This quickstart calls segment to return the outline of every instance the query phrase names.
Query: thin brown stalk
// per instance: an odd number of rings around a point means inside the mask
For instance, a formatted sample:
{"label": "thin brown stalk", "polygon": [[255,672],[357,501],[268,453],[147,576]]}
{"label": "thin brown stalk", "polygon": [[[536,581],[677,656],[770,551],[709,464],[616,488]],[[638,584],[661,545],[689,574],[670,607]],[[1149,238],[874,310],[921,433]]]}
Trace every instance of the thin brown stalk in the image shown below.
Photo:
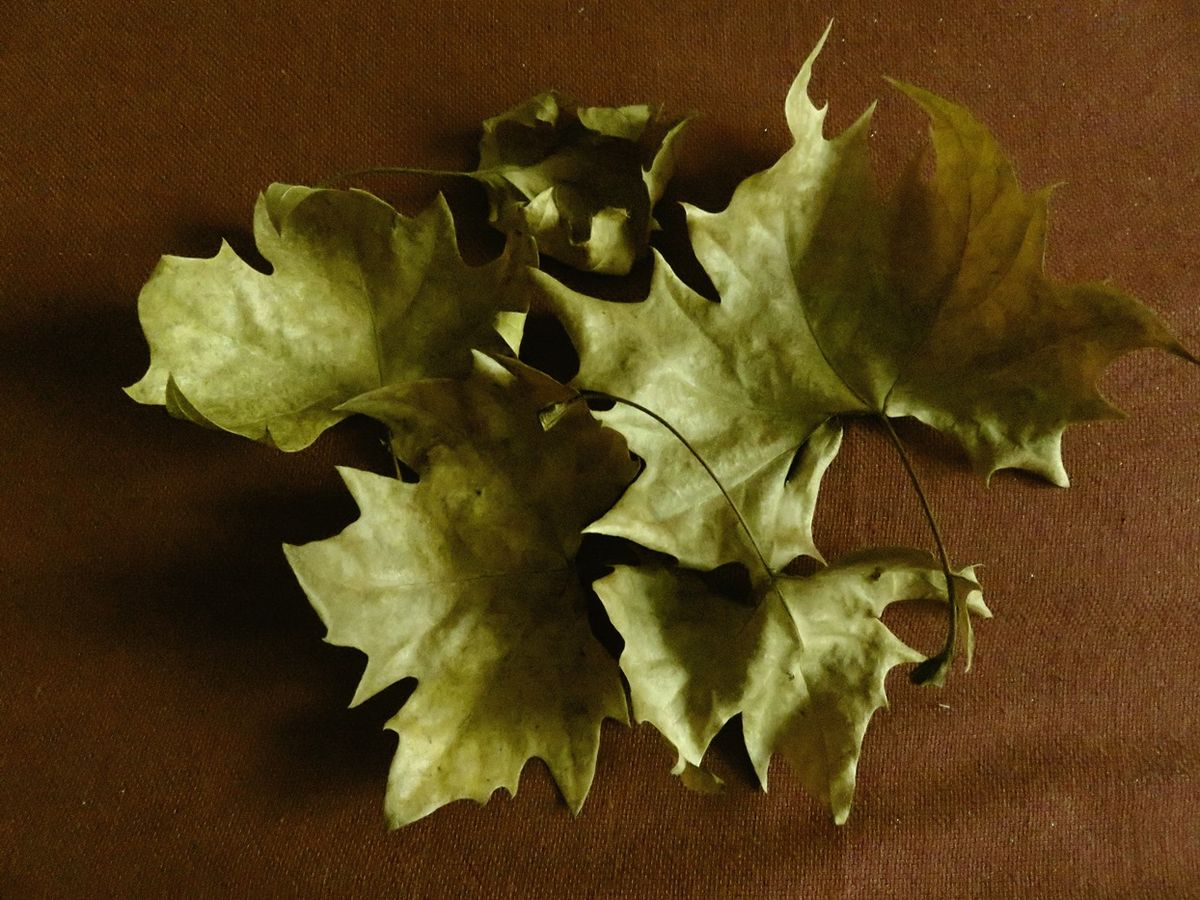
{"label": "thin brown stalk", "polygon": [[932,535],[946,583],[948,614],[948,628],[946,640],[940,651],[917,666],[909,676],[914,683],[922,684],[936,677],[952,660],[955,653],[960,600],[957,596],[953,574],[944,542],[935,516],[906,448],[886,415],[880,413],[879,417],[896,451],[913,487]]}

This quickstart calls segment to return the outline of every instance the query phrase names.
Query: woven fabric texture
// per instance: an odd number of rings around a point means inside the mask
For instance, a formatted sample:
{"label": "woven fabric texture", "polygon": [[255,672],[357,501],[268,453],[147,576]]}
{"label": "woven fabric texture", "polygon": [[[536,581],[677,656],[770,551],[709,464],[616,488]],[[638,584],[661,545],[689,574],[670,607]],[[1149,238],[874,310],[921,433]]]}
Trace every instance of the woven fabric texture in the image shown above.
{"label": "woven fabric texture", "polygon": [[[795,72],[833,15],[836,19],[812,86],[837,131],[878,98],[873,140],[883,178],[892,177],[923,139],[923,120],[880,76],[909,79],[966,104],[997,133],[1029,188],[1057,182],[1048,265],[1058,278],[1115,280],[1163,313],[1193,350],[1200,345],[1200,50],[1200,12],[1194,2],[984,3],[853,0],[836,3],[503,0],[441,3],[268,0],[252,4],[9,0],[0,14],[0,374],[0,422],[0,897],[1200,897],[1200,704],[1194,677],[1200,633],[1191,578],[1200,535],[1200,372],[1162,354],[1138,353],[1116,365],[1103,384],[1131,418],[1072,429],[1065,441],[1070,490],[1007,474],[983,487],[948,445],[917,427],[903,427],[957,561],[978,563],[996,619],[980,626],[976,669],[937,692],[891,678],[891,706],[870,728],[851,820],[839,829],[782,763],[763,796],[733,734],[722,734],[711,754],[729,789],[716,798],[687,792],[669,774],[672,755],[653,731],[606,726],[596,782],[580,818],[570,816],[541,763],[528,765],[517,797],[453,805],[395,834],[386,830],[380,808],[394,737],[381,728],[401,698],[395,691],[348,711],[362,655],[322,643],[323,628],[290,573],[279,546],[330,536],[356,516],[334,464],[380,465],[377,433],[350,422],[292,456],[173,420],[122,395],[148,360],[136,315],[136,295],[161,254],[212,256],[223,238],[247,253],[253,199],[271,181],[313,183],[340,171],[381,164],[472,168],[479,121],[551,86],[597,105],[647,101],[699,112],[661,214],[667,246],[683,223],[676,200],[720,209],[742,177],[771,163],[788,144],[782,102]],[[864,544],[930,544],[902,471],[879,430],[855,424],[827,482],[816,537],[830,559]],[[480,191],[469,181],[387,178],[369,185],[411,214],[444,189],[476,258],[495,248]],[[910,615],[894,624],[921,647],[936,647],[939,623]]]}

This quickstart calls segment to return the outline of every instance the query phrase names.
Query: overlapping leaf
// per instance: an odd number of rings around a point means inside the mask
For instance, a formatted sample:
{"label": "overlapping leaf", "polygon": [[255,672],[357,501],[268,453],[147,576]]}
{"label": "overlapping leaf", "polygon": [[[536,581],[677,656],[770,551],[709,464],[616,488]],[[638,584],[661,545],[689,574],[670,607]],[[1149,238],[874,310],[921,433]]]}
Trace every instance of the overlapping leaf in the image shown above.
{"label": "overlapping leaf", "polygon": [[348,415],[339,404],[382,385],[469,372],[471,348],[504,349],[497,326],[515,343],[528,295],[522,285],[536,257],[528,238],[514,237],[502,258],[482,267],[467,266],[459,255],[451,214],[440,196],[423,214],[410,219],[366,192],[329,190],[274,184],[259,199],[253,220],[256,243],[274,271],[263,275],[241,260],[226,243],[212,260],[164,257],[140,294],[139,313],[151,350],[150,370],[127,392],[140,403],[165,404],[172,413],[293,451],[309,445],[323,430]]}
{"label": "overlapping leaf", "polygon": [[[862,740],[872,714],[886,704],[884,678],[895,665],[925,658],[896,637],[878,618],[888,604],[909,599],[945,599],[945,577],[927,554],[909,550],[871,550],[807,577],[777,576],[773,588],[760,590],[757,605],[723,597],[696,572],[660,567],[618,567],[594,585],[626,643],[620,662],[630,684],[635,718],[653,724],[679,752],[678,773],[700,765],[710,742],[727,720],[740,713],[747,751],[764,790],[772,754],[782,753],[810,791],[830,804],[836,822],[844,822],[850,810]],[[971,569],[957,575],[956,587],[975,612],[989,616]]]}
{"label": "overlapping leaf", "polygon": [[[529,276],[534,247],[588,271],[624,273],[645,248],[685,123],[661,121],[649,107],[589,108],[549,92],[485,123],[477,179],[488,189],[493,223],[511,236],[503,258],[478,269],[464,264],[442,199],[411,220],[367,193],[271,185],[255,208],[255,241],[274,270],[258,273],[224,245],[213,260],[164,258],[141,293],[140,316],[152,351],[149,372],[128,393],[186,418],[295,450],[350,413],[367,413],[391,428],[394,452],[420,475],[417,484],[342,469],[362,516],[335,538],[285,550],[332,643],[361,648],[368,660],[354,703],[412,676],[417,690],[387,726],[400,736],[386,796],[389,822],[400,827],[459,797],[485,801],[498,787],[514,792],[526,761],[542,757],[575,812],[593,778],[602,719],[627,717],[618,668],[592,636],[575,557],[588,527],[670,554],[690,568],[620,565],[595,585],[626,645],[621,659],[638,719],[654,724],[677,749],[684,779],[708,784],[702,757],[719,728],[740,713],[748,753],[765,789],[771,756],[781,753],[841,823],[849,812],[863,736],[893,666],[922,659],[879,621],[885,606],[904,599],[946,599],[946,577],[923,552],[867,550],[806,578],[780,574],[797,555],[817,556],[811,522],[822,475],[840,447],[842,416],[914,417],[957,438],[980,474],[1018,466],[1065,485],[1060,436],[1070,423],[1115,414],[1095,384],[1112,359],[1136,347],[1158,347],[1192,359],[1149,309],[1107,284],[1060,285],[1043,273],[1048,191],[1025,194],[992,136],[962,108],[913,86],[896,84],[929,115],[936,166],[927,180],[915,164],[886,203],[875,192],[866,146],[870,113],[829,141],[807,90],[818,46],[797,77],[784,105],[794,144],[774,166],[745,180],[718,214],[687,207],[691,242],[721,299],[712,303],[684,284],[660,256],[644,303],[611,304],[578,295],[546,276]],[[533,286],[563,319],[581,356],[578,384],[619,398],[603,420],[620,430],[648,467],[622,497],[636,470],[623,438],[591,417],[574,392],[514,360],[477,353],[515,347]],[[969,609],[987,615],[971,569],[955,577],[954,621],[971,657]],[[752,577],[748,603],[720,593],[707,569],[740,561]],[[953,640],[936,662],[935,682],[946,670]]]}
{"label": "overlapping leaf", "polygon": [[[1042,274],[1047,193],[1024,194],[992,137],[962,108],[915,88],[903,87],[931,116],[938,168],[928,184],[913,170],[889,205],[876,198],[866,150],[870,112],[831,141],[822,136],[823,113],[806,96],[815,50],[790,88],[785,110],[795,144],[774,166],[742,181],[724,212],[687,211],[694,250],[720,295],[713,304],[683,284],[660,256],[647,300],[631,304],[608,303],[577,295],[545,276],[538,279],[581,354],[578,384],[637,402],[668,419],[706,460],[742,507],[753,530],[766,543],[784,521],[793,525],[789,539],[766,549],[772,567],[796,552],[813,552],[807,532],[820,475],[837,448],[835,415],[914,416],[959,438],[980,473],[1017,465],[1065,484],[1059,441],[1067,424],[1112,413],[1095,384],[1111,359],[1136,347],[1156,346],[1187,356],[1154,313],[1109,285],[1060,285]],[[715,484],[674,436],[633,409],[620,405],[604,418],[628,436],[632,449],[647,460],[647,470],[595,530],[631,538],[701,569],[734,559],[760,569],[746,542],[730,545],[739,530]]]}
{"label": "overlapping leaf", "polygon": [[353,470],[341,471],[361,510],[361,517],[335,538],[286,550],[295,573],[328,628],[328,641],[364,650],[369,660],[354,700],[355,704],[406,676],[419,679],[413,696],[387,726],[400,736],[385,803],[390,824],[398,828],[459,797],[484,802],[499,786],[515,793],[521,768],[531,756],[545,760],[573,812],[581,807],[593,777],[602,718],[626,719],[625,699],[616,665],[592,635],[574,562],[582,528],[609,506],[636,471],[620,435],[599,426],[579,404],[551,432],[543,432],[536,411],[568,393],[561,385],[518,363],[477,357],[475,373],[463,380],[430,380],[389,387],[355,400],[346,408],[373,416],[393,428],[396,452],[420,474],[416,485]]}
{"label": "overlapping leaf", "polygon": [[672,174],[679,140],[687,121],[664,122],[650,106],[587,107],[553,91],[536,96],[484,123],[479,171],[472,173],[488,190],[493,224],[507,232],[531,234],[536,239],[540,251],[583,270],[614,274],[626,274],[637,257],[645,252],[654,223],[652,212]]}

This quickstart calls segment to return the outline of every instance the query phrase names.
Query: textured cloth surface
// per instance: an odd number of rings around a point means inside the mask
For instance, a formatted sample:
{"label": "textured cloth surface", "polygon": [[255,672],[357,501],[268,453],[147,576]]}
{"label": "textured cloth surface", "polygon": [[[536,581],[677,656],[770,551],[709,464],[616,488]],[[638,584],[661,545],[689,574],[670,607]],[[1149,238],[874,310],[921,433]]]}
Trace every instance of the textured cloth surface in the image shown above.
{"label": "textured cloth surface", "polygon": [[[883,173],[895,173],[921,140],[924,122],[879,76],[907,78],[966,104],[999,135],[1028,187],[1066,180],[1055,199],[1048,268],[1060,278],[1111,278],[1163,312],[1192,349],[1200,345],[1200,126],[1200,15],[1193,0],[1077,3],[850,2],[837,4],[497,1],[493,3],[178,3],[8,0],[0,19],[0,153],[5,213],[0,228],[0,447],[0,897],[187,896],[1200,897],[1200,706],[1194,675],[1200,633],[1191,578],[1200,532],[1200,373],[1162,354],[1140,353],[1116,365],[1104,384],[1131,420],[1073,428],[1065,441],[1070,490],[1007,474],[982,487],[947,445],[917,428],[904,428],[957,561],[979,561],[995,620],[980,627],[976,670],[937,692],[890,680],[892,707],[871,725],[850,823],[838,829],[783,764],[762,796],[731,733],[711,751],[730,788],[717,798],[688,793],[667,773],[673,758],[653,731],[606,726],[596,782],[580,819],[568,814],[541,763],[528,766],[517,797],[453,805],[395,834],[385,831],[380,807],[394,737],[380,729],[402,696],[395,691],[347,711],[363,657],[322,643],[323,630],[286,566],[279,544],[329,536],[355,517],[333,464],[379,465],[376,432],[352,422],[291,457],[133,405],[119,390],[142,375],[147,356],[136,318],[136,294],[161,253],[209,257],[224,237],[246,254],[254,196],[272,180],[311,183],[337,172],[380,163],[469,169],[479,121],[549,86],[594,103],[651,102],[700,111],[660,218],[669,231],[682,225],[674,199],[719,209],[739,179],[773,161],[788,143],[782,108],[789,81],[833,14],[837,18],[812,86],[838,130],[878,97],[874,140]],[[816,538],[830,559],[868,543],[929,543],[901,470],[879,431],[854,425],[826,485]],[[444,188],[476,255],[495,247],[475,185],[391,177],[369,185],[411,214]],[[936,646],[938,622],[914,616],[895,624],[922,647]]]}

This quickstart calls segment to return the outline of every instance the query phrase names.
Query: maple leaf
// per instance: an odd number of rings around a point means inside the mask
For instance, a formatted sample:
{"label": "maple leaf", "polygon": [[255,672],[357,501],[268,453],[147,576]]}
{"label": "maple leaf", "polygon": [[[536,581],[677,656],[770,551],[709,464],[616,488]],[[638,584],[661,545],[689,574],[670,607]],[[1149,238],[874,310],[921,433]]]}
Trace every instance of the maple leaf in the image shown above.
{"label": "maple leaf", "polygon": [[542,252],[582,270],[624,275],[647,247],[650,232],[656,226],[651,214],[673,172],[679,139],[688,121],[664,122],[650,106],[586,107],[554,91],[537,95],[503,114],[484,121],[479,170],[470,175],[484,184],[489,196],[491,221],[504,232],[532,234]]}
{"label": "maple leaf", "polygon": [[628,719],[618,667],[591,634],[583,590],[574,565],[581,529],[609,506],[637,471],[620,435],[602,427],[578,404],[552,431],[543,432],[536,410],[570,392],[560,384],[519,363],[477,356],[473,375],[460,380],[437,379],[392,386],[352,400],[345,410],[369,414],[393,428],[395,451],[420,474],[416,485],[344,468],[341,473],[361,509],[361,517],[334,538],[285,550],[299,581],[328,629],[327,641],[364,650],[369,661],[352,703],[356,704],[406,676],[419,679],[415,693],[387,726],[400,735],[389,779],[385,810],[392,827],[402,826],[457,798],[485,802],[498,786],[515,793],[522,766],[534,755],[545,760],[572,811],[579,811],[593,778],[602,718]]}
{"label": "maple leaf", "polygon": [[536,256],[528,238],[513,238],[501,258],[479,268],[466,265],[459,254],[452,217],[441,196],[417,218],[406,217],[369,193],[272,184],[259,198],[253,219],[257,248],[273,267],[271,275],[254,270],[225,243],[211,260],[164,256],[140,294],[138,311],[152,353],[148,372],[127,391],[139,403],[164,404],[173,414],[295,451],[308,445],[324,430],[349,414],[339,404],[372,389],[396,382],[463,374],[471,370],[471,347],[500,351],[505,347],[497,328],[516,343],[527,298],[520,286]]}
{"label": "maple leaf", "polygon": [[[593,585],[626,643],[619,662],[629,681],[635,719],[652,724],[679,752],[676,772],[696,780],[705,751],[724,723],[741,713],[744,743],[760,783],[766,791],[771,756],[783,754],[810,792],[829,803],[836,823],[842,824],[849,814],[863,737],[873,712],[886,705],[884,679],[894,665],[925,659],[898,638],[878,619],[885,607],[898,600],[946,599],[944,574],[927,553],[903,549],[875,549],[859,553],[808,577],[777,575],[771,589],[760,592],[756,605],[723,596],[697,572],[656,566],[619,566]],[[956,588],[973,612],[990,617],[971,568],[956,575]]]}
{"label": "maple leaf", "polygon": [[[937,165],[931,180],[923,183],[915,167],[888,205],[877,198],[866,153],[870,110],[841,135],[827,141],[822,134],[823,115],[806,93],[820,44],[800,70],[787,97],[786,116],[795,143],[773,166],[742,181],[725,210],[715,214],[687,206],[690,239],[721,300],[716,304],[690,289],[658,255],[648,297],[641,303],[611,303],[576,294],[544,274],[536,279],[581,356],[577,384],[635,402],[673,424],[729,490],[761,544],[775,540],[782,523],[792,523],[786,539],[763,548],[769,568],[780,568],[795,551],[811,554],[811,518],[821,474],[838,448],[839,415],[913,416],[958,438],[981,474],[1019,466],[1066,485],[1061,458],[1061,434],[1069,423],[1115,414],[1095,385],[1109,361],[1128,350],[1153,345],[1191,359],[1153,312],[1108,284],[1061,285],[1043,274],[1047,192],[1025,195],[993,138],[966,110],[917,88],[900,86],[930,114]],[[620,404],[602,418],[627,436],[632,450],[646,460],[646,471],[593,530],[628,538],[700,569],[735,560],[762,569],[715,483],[680,440],[631,406]]]}

